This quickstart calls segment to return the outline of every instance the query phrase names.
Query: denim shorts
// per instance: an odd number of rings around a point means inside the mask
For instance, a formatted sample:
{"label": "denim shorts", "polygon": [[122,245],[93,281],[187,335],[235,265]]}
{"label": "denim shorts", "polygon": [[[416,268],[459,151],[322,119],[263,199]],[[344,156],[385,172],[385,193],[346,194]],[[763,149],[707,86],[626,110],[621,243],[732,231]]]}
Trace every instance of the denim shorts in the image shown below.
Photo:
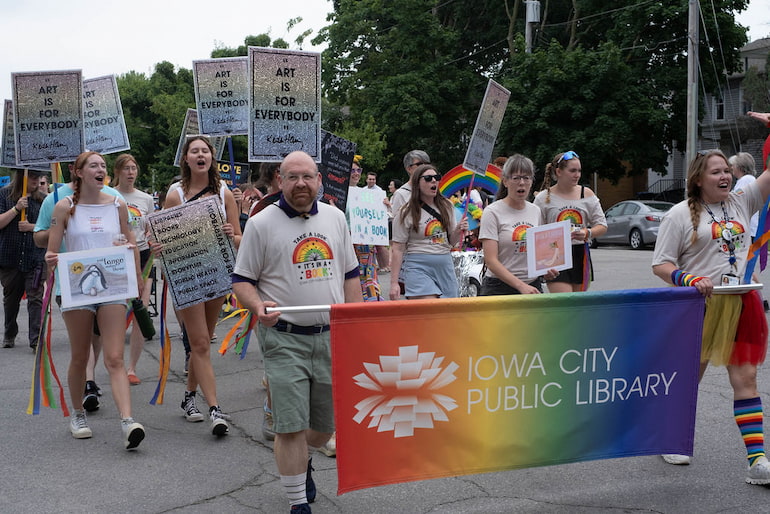
{"label": "denim shorts", "polygon": [[120,305],[127,306],[126,301],[124,300],[113,300],[115,301],[110,301],[92,304],[83,305],[72,307],[66,307],[68,308],[61,307],[60,309],[62,313],[67,312],[79,310],[87,310],[95,314],[96,314],[98,308],[102,306],[109,305]]}
{"label": "denim shorts", "polygon": [[265,327],[260,324],[258,328],[258,337],[264,360],[265,372],[269,383],[275,433],[295,433],[309,428],[322,433],[334,433],[334,427],[330,342],[330,332],[308,335],[292,334]]}

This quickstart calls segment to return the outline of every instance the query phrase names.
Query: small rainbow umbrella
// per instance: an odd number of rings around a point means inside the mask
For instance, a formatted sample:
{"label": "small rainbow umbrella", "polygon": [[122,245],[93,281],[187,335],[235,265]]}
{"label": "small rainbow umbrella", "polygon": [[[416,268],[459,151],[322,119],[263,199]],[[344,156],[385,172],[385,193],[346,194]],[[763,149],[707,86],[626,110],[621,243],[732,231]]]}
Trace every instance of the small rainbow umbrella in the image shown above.
{"label": "small rainbow umbrella", "polygon": [[[470,186],[472,177],[475,173],[459,165],[444,174],[439,184],[439,189],[443,196],[448,197]],[[478,186],[493,195],[497,193],[501,180],[502,170],[493,164],[488,164],[485,175],[476,174],[473,183],[474,187]]]}

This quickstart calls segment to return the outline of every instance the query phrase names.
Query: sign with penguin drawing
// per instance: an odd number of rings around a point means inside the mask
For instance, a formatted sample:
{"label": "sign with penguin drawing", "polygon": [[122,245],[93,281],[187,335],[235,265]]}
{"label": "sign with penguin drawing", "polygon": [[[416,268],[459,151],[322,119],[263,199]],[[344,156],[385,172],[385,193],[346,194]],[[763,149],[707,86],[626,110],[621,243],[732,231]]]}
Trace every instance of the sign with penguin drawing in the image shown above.
{"label": "sign with penguin drawing", "polygon": [[138,297],[137,277],[134,252],[126,246],[114,246],[105,248],[60,253],[58,266],[61,285],[62,307],[67,308],[129,299]]}

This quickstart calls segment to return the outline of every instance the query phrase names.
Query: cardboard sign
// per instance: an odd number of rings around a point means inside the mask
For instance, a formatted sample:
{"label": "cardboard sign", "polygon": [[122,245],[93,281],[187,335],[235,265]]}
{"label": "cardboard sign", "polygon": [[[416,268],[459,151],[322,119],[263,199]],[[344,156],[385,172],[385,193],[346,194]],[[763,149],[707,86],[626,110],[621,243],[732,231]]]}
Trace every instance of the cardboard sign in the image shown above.
{"label": "cardboard sign", "polygon": [[199,125],[201,133],[212,135],[248,135],[249,114],[248,57],[236,57],[193,61],[193,76]]}
{"label": "cardboard sign", "polygon": [[169,284],[173,303],[176,309],[181,309],[216,298],[224,296],[231,292],[231,280],[230,275],[234,269],[235,255],[231,239],[222,231],[222,226],[225,222],[219,207],[220,203],[218,196],[210,196],[198,200],[153,213],[147,217],[155,240],[163,245],[161,260],[164,275]]}
{"label": "cardboard sign", "polygon": [[318,163],[321,159],[321,97],[320,92],[321,66],[320,53],[291,51],[271,48],[249,47],[249,86],[250,94],[249,107],[250,111],[249,136],[249,161],[279,162],[292,151],[300,150],[306,152]]}
{"label": "cardboard sign", "polygon": [[382,189],[374,189],[351,187],[348,194],[347,209],[352,242],[358,244],[388,246],[388,213],[383,201],[386,195]]}
{"label": "cardboard sign", "polygon": [[[185,143],[188,136],[201,135],[199,128],[198,114],[196,109],[188,108],[185,117],[174,161],[174,166],[180,167],[182,152]],[[216,160],[221,160],[226,142],[226,137],[222,136],[216,136],[214,137],[209,137],[210,143],[214,147]]]}
{"label": "cardboard sign", "polygon": [[80,70],[22,73],[12,73],[15,150],[17,166],[65,161],[74,161],[85,149],[85,135],[83,125],[83,97],[82,74]]}
{"label": "cardboard sign", "polygon": [[109,75],[85,80],[83,80],[83,89],[84,125],[87,150],[105,154],[115,153],[129,150],[130,147],[126,125],[118,90],[115,75]]}
{"label": "cardboard sign", "polygon": [[463,163],[463,167],[480,175],[485,175],[487,167],[492,157],[496,140],[510,95],[509,91],[490,78],[477,119],[473,134]]}
{"label": "cardboard sign", "polygon": [[322,179],[321,201],[335,205],[345,212],[352,164],[356,152],[357,144],[326,131],[322,129],[321,161],[318,166]]}
{"label": "cardboard sign", "polygon": [[[230,162],[217,162],[217,168],[221,178],[229,187],[242,185],[249,182],[250,171],[250,167],[249,163],[242,163],[234,162],[232,168]],[[232,171],[235,171],[236,183],[232,184]]]}
{"label": "cardboard sign", "polygon": [[102,248],[60,253],[58,266],[61,289],[62,307],[66,308],[134,298],[138,297],[137,271],[135,261],[134,250],[124,245]]}

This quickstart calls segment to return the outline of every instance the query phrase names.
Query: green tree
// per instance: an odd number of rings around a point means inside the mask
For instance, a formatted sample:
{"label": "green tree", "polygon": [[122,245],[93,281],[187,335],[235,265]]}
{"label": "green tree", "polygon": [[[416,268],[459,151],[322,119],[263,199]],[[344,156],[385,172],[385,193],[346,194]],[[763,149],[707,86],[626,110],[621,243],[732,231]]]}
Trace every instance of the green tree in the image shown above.
{"label": "green tree", "polygon": [[579,47],[568,51],[554,40],[548,47],[529,54],[523,52],[523,39],[517,38],[518,48],[511,61],[511,66],[501,83],[511,90],[509,105],[498,138],[498,148],[501,154],[524,153],[534,160],[541,171],[558,151],[575,150],[583,156],[584,170],[612,180],[622,177],[627,171],[638,173],[648,168],[661,169],[666,160],[666,149],[660,144],[667,115],[650,96],[649,85],[634,83],[629,66],[622,59],[621,51],[609,42],[596,51],[587,51]]}
{"label": "green tree", "polygon": [[[647,168],[663,170],[672,141],[685,140],[687,0],[664,2],[640,0],[631,5],[617,0],[545,0],[534,53],[524,57],[516,35],[524,31],[524,12],[521,0],[489,1],[456,0],[451,2],[432,0],[335,0],[331,22],[313,42],[326,42],[323,75],[325,94],[332,103],[347,108],[347,120],[356,126],[371,117],[376,120],[387,141],[392,166],[400,169],[399,157],[412,148],[425,148],[443,168],[461,161],[488,77],[502,82],[514,93],[499,141],[499,152],[519,151],[541,160],[567,145],[584,145],[601,177],[618,178],[627,167],[634,173]],[[702,79],[707,91],[715,90],[720,74],[740,70],[739,49],[746,43],[745,28],[735,24],[733,12],[746,8],[746,0],[715,0],[702,13],[700,68],[720,71]]]}

